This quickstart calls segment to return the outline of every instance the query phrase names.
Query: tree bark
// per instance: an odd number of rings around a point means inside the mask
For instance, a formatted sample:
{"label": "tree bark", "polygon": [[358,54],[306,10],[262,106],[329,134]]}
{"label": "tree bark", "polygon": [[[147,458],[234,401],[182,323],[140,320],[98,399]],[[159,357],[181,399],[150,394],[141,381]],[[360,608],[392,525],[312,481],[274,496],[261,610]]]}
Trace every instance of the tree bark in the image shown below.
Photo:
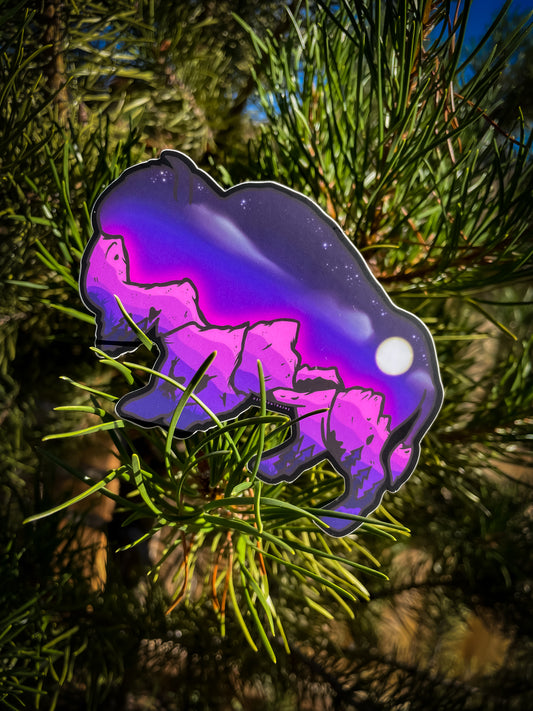
{"label": "tree bark", "polygon": [[43,43],[50,46],[46,52],[46,63],[44,69],[48,87],[53,97],[53,101],[57,109],[57,118],[60,124],[66,123],[68,107],[68,95],[66,85],[66,74],[63,43],[64,27],[62,20],[62,13],[63,3],[59,0],[44,0],[41,18],[43,29]]}

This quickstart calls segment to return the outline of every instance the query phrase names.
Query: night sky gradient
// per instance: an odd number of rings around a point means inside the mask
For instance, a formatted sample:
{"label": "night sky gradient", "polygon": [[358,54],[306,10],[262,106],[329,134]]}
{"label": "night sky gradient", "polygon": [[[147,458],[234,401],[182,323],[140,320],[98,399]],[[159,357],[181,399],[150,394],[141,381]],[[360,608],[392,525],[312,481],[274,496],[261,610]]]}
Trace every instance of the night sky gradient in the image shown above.
{"label": "night sky gradient", "polygon": [[[337,369],[346,387],[366,387],[385,395],[385,414],[391,416],[391,430],[421,408],[408,445],[417,444],[439,411],[442,392],[433,342],[426,328],[416,317],[395,307],[369,271],[362,258],[334,222],[318,206],[300,194],[273,183],[246,183],[225,191],[186,156],[174,151],[164,151],[160,157],[129,169],[100,196],[93,211],[94,241],[101,234],[122,236],[129,260],[129,281],[139,285],[162,284],[190,279],[198,290],[200,308],[207,322],[217,326],[234,326],[268,320],[296,319],[300,324],[296,347],[304,365]],[[387,375],[376,364],[376,349],[386,339],[393,336],[407,340],[413,349],[413,365],[402,375]]]}

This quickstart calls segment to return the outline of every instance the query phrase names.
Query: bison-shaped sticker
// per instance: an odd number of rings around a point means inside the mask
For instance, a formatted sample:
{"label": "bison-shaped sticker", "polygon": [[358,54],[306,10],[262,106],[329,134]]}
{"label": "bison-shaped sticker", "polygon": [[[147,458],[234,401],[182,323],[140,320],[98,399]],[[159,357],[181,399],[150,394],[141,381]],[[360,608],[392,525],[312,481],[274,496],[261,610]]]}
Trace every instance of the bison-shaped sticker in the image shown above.
{"label": "bison-shaped sticker", "polygon": [[[310,198],[271,182],[250,182],[224,190],[185,155],[165,150],[160,158],[129,168],[98,197],[92,216],[94,232],[82,258],[80,289],[85,306],[96,315],[96,345],[113,357],[136,349],[140,342],[119,308],[115,294],[135,323],[155,341],[160,352],[154,369],[186,385],[209,354],[218,353],[196,393],[221,420],[233,419],[256,402],[260,389],[257,363],[260,359],[264,371],[268,408],[298,417],[312,413],[292,426],[290,438],[263,455],[258,476],[267,483],[291,481],[318,462],[327,459],[345,479],[344,494],[325,506],[323,520],[329,533],[338,537],[354,531],[359,522],[335,516],[335,511],[365,516],[379,505],[384,491],[396,491],[412,473],[419,456],[421,439],[438,413],[443,397],[433,341],[424,325],[415,317],[395,306],[374,278],[362,258],[337,225]],[[182,392],[155,375],[144,387],[126,395],[116,404],[119,416],[144,426],[168,426]],[[211,418],[191,399],[179,419],[177,433],[181,438],[213,426]]]}

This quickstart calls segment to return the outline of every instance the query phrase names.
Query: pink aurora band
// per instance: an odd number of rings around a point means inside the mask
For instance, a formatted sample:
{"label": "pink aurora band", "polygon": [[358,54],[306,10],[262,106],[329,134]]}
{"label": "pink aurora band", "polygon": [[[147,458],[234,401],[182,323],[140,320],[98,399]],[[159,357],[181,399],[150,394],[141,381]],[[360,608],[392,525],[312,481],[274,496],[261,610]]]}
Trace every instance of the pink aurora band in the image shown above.
{"label": "pink aurora band", "polygon": [[[261,458],[258,476],[267,483],[290,482],[317,463],[327,459],[345,480],[344,494],[324,507],[325,531],[338,537],[356,530],[359,521],[334,516],[336,512],[365,516],[378,507],[385,491],[396,491],[409,477],[418,461],[421,439],[437,415],[443,396],[433,341],[425,326],[413,315],[395,307],[340,229],[311,199],[272,182],[244,183],[226,191],[182,153],[164,150],[160,158],[127,169],[98,199],[93,211],[93,235],[83,255],[79,288],[85,305],[96,317],[96,345],[114,358],[141,345],[119,308],[115,294],[136,324],[156,342],[159,353],[154,369],[186,386],[209,354],[218,353],[195,393],[221,420],[233,419],[257,402],[259,392],[258,359],[263,365],[268,409],[297,416],[314,413],[292,426],[291,437]],[[121,398],[116,409],[121,417],[144,426],[168,426],[182,392],[153,375],[146,386]],[[190,399],[178,421],[177,436],[185,437],[214,425],[203,409]]]}

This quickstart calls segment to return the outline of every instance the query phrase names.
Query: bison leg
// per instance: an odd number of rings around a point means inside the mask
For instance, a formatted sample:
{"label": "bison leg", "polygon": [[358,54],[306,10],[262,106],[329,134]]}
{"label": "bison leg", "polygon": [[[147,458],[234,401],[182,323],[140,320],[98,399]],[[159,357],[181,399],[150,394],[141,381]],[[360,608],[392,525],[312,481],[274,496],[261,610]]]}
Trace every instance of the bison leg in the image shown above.
{"label": "bison leg", "polygon": [[325,458],[327,454],[324,444],[324,434],[328,412],[315,412],[329,407],[335,394],[334,390],[306,393],[299,393],[285,389],[276,389],[271,394],[272,398],[277,402],[293,409],[296,417],[309,416],[293,425],[293,435],[288,443],[284,443],[266,452],[262,458],[259,469],[259,476],[270,484],[280,481],[292,481],[298,477],[300,473]]}
{"label": "bison leg", "polygon": [[[206,358],[214,352],[218,353],[194,393],[214,414],[221,418],[228,417],[246,401],[244,395],[235,393],[229,382],[242,346],[244,328],[203,328],[194,323],[166,335],[159,340],[161,353],[154,369],[184,385],[189,383]],[[168,426],[182,395],[182,391],[160,377],[152,376],[147,386],[123,397],[117,405],[118,413],[128,419],[142,422],[152,425]],[[179,417],[177,435],[185,436],[197,430],[208,429],[214,425],[213,420],[200,405],[190,399]]]}
{"label": "bison leg", "polygon": [[[341,536],[352,531],[359,526],[359,522],[334,516],[334,512],[338,512],[361,516],[365,516],[379,506],[384,491],[390,488],[390,481],[385,472],[382,460],[383,451],[390,434],[390,418],[383,415],[384,396],[369,389],[352,388],[338,394],[332,405],[328,421],[327,447],[338,470],[345,479],[345,490],[342,496],[325,506],[333,515],[326,515],[321,518],[327,526],[326,531],[332,535]],[[400,448],[395,449],[394,456],[395,468],[407,466],[410,451]]]}
{"label": "bison leg", "polygon": [[360,525],[360,521],[337,517],[335,513],[342,513],[360,516],[365,516],[372,512],[379,504],[385,488],[384,483],[385,479],[382,467],[365,467],[363,463],[359,463],[359,468],[356,464],[349,470],[346,464],[338,466],[345,478],[345,491],[340,497],[323,507],[325,510],[332,511],[331,515],[326,515],[319,516],[324,524],[324,530],[332,536],[343,536],[353,531]]}

